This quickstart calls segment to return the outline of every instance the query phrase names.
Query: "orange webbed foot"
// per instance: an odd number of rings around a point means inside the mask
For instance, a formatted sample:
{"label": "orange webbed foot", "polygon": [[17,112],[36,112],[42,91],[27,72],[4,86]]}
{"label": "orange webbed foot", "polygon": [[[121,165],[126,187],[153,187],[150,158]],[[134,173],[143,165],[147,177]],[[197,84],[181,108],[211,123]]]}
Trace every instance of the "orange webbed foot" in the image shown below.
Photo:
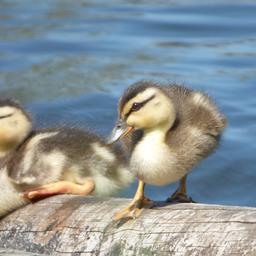
{"label": "orange webbed foot", "polygon": [[122,210],[116,213],[114,217],[114,221],[118,221],[122,219],[127,219],[127,220],[131,219],[135,219],[138,218],[143,210],[143,209],[147,208],[151,208],[154,204],[154,202],[147,198],[143,197],[143,198],[136,199],[131,202],[129,206]]}
{"label": "orange webbed foot", "polygon": [[44,185],[39,187],[32,188],[24,191],[21,195],[23,198],[31,200],[35,200],[40,199],[59,194],[70,194],[83,195],[87,195],[91,193],[94,189],[95,185],[93,180],[89,180],[84,183],[84,184],[80,185],[72,182],[66,181],[61,181]]}

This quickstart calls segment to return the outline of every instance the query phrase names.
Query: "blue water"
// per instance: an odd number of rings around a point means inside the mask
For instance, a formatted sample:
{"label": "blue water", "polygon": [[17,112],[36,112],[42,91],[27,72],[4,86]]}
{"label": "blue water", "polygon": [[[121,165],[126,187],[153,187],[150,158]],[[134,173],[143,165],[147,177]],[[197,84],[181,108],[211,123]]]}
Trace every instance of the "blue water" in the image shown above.
{"label": "blue water", "polygon": [[[81,1],[46,0],[42,1],[24,0],[1,0],[0,5],[0,94],[17,98],[29,109],[33,116],[37,127],[49,127],[65,123],[82,127],[88,127],[105,136],[110,132],[116,117],[116,109],[118,98],[127,86],[138,80],[149,79],[161,82],[175,82],[208,92],[216,101],[228,118],[229,124],[225,132],[221,145],[217,151],[193,170],[188,180],[188,191],[197,202],[256,206],[256,5],[255,1],[188,1],[174,0],[120,1],[116,0],[106,1]],[[146,194],[155,200],[163,200],[175,190],[177,183],[164,187],[147,186]],[[130,188],[120,194],[130,198],[136,188],[134,183]]]}

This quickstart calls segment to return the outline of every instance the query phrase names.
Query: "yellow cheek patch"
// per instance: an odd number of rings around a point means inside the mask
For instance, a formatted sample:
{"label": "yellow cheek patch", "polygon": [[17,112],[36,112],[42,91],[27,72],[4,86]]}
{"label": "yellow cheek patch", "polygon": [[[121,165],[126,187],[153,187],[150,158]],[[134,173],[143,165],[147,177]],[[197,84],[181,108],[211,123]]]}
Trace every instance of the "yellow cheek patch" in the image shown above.
{"label": "yellow cheek patch", "polygon": [[126,104],[125,105],[123,109],[121,115],[121,117],[124,121],[126,114],[128,114],[129,113],[131,108],[134,101],[130,101]]}
{"label": "yellow cheek patch", "polygon": [[0,133],[0,144],[3,144],[1,143],[11,141],[14,139],[12,138],[17,136],[14,136],[6,129],[2,128],[1,128]]}
{"label": "yellow cheek patch", "polygon": [[135,127],[136,128],[148,127],[151,126],[151,118],[149,118],[145,115],[144,115],[143,111],[142,113],[138,112],[139,113],[135,112],[131,114],[127,121],[127,124]]}

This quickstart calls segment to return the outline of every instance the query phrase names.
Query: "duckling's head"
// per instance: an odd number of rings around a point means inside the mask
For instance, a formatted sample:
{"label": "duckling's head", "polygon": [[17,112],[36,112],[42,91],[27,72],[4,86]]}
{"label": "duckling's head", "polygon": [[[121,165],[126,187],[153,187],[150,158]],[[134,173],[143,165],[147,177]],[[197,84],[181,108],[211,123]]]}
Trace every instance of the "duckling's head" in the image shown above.
{"label": "duckling's head", "polygon": [[31,130],[32,126],[31,120],[29,116],[23,109],[19,104],[12,100],[8,99],[0,99],[0,157],[4,155],[18,146],[28,135]]}
{"label": "duckling's head", "polygon": [[119,102],[119,119],[112,133],[109,143],[113,143],[120,138],[125,136],[129,133],[134,130],[142,130],[146,132],[154,130],[161,130],[166,131],[170,129],[174,122],[176,118],[176,113],[174,105],[172,101],[156,83],[150,82],[145,82],[136,83],[129,87],[124,93]]}

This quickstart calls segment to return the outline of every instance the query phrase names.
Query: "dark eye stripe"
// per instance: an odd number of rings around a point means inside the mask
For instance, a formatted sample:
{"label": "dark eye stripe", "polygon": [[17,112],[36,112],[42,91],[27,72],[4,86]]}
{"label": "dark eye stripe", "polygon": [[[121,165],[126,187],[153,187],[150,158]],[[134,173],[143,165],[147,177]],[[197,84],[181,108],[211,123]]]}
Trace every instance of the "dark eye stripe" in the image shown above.
{"label": "dark eye stripe", "polygon": [[[138,102],[139,106],[140,104],[140,109],[146,104],[150,101],[155,98],[155,95],[152,95],[151,97],[141,102]],[[131,107],[131,108],[127,114],[125,114],[125,121],[127,119],[132,112],[134,112],[133,107]]]}
{"label": "dark eye stripe", "polygon": [[0,119],[2,119],[12,116],[14,114],[7,114],[9,115],[0,116]]}

